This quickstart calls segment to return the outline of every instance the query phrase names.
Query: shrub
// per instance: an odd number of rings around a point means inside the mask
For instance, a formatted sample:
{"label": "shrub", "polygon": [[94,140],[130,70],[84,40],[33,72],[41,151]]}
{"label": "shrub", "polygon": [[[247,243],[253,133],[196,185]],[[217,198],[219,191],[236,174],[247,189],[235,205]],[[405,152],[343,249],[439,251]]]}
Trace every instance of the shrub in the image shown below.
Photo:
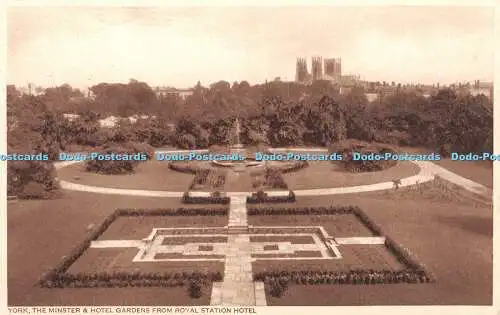
{"label": "shrub", "polygon": [[274,189],[288,189],[288,187],[279,170],[274,168],[267,168],[265,172],[265,185]]}
{"label": "shrub", "polygon": [[[133,173],[139,162],[139,160],[131,159],[133,160],[99,160],[95,159],[86,161],[86,171],[111,175]],[[99,152],[102,154],[138,155],[140,160],[151,158],[154,154],[154,150],[150,145],[130,142],[129,143],[119,144],[107,144],[102,151]]]}
{"label": "shrub", "polygon": [[189,284],[188,290],[189,294],[190,297],[193,298],[197,299],[201,297],[202,295],[202,290],[201,292],[202,287],[200,281],[198,280],[191,280]]}
{"label": "shrub", "polygon": [[371,143],[363,141],[355,140],[350,139],[336,143],[330,146],[329,149],[330,154],[334,153],[341,154],[343,157],[342,164],[347,171],[354,172],[370,172],[383,170],[396,165],[397,161],[381,159],[377,161],[357,160],[353,160],[353,152],[364,154],[369,154],[371,153],[383,155],[387,153],[397,153],[397,149],[391,145],[378,143]]}
{"label": "shrub", "polygon": [[274,297],[279,298],[283,295],[287,288],[288,282],[283,282],[279,279],[272,277],[274,278],[269,278],[265,280],[265,284],[269,291],[269,294]]}
{"label": "shrub", "polygon": [[60,192],[60,187],[56,178],[56,174],[54,166],[50,162],[42,161],[10,161],[7,163],[8,175],[8,195],[16,195],[20,198],[25,199],[49,199],[59,196]]}

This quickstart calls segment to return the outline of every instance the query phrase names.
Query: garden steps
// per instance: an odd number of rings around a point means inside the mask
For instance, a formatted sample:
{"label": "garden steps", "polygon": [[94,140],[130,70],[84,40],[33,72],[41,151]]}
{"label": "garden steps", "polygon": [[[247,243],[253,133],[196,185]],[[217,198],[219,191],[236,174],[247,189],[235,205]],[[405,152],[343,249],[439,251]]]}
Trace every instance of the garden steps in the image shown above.
{"label": "garden steps", "polygon": [[228,230],[228,234],[248,234],[249,232],[249,230],[248,226],[229,226]]}

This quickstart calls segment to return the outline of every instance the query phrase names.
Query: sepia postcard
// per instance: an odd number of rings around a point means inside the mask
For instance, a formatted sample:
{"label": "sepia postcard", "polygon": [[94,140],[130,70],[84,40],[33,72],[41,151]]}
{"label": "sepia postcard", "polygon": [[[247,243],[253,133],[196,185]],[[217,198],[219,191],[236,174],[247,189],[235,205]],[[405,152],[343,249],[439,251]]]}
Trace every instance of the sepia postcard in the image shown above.
{"label": "sepia postcard", "polygon": [[407,314],[496,314],[494,264],[493,168],[500,155],[494,150],[494,130],[495,10],[494,3],[469,5],[438,4],[401,5],[255,4],[131,4],[107,2],[73,5],[69,1],[44,5],[18,2],[6,6],[5,134],[0,164],[5,175],[4,250],[6,314],[302,314],[313,310],[319,314]]}

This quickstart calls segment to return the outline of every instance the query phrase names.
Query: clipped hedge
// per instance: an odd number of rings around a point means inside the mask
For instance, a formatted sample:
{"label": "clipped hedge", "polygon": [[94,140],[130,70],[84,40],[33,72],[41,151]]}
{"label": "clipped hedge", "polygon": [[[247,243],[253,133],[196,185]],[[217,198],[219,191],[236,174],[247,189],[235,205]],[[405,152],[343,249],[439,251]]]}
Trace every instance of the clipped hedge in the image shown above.
{"label": "clipped hedge", "polygon": [[409,269],[399,270],[389,270],[357,269],[356,270],[342,271],[302,270],[304,271],[267,271],[258,273],[253,276],[254,281],[263,281],[268,284],[277,283],[284,287],[290,284],[305,285],[344,284],[357,285],[409,283],[431,283],[435,281],[432,277],[427,274],[424,270],[413,270]]}
{"label": "clipped hedge", "polygon": [[247,214],[250,215],[331,215],[352,214],[356,212],[359,208],[357,206],[348,205],[344,206],[317,207],[291,207],[285,208],[281,207],[277,208],[269,207],[255,208],[247,207]]}
{"label": "clipped hedge", "polygon": [[177,208],[159,208],[155,209],[118,209],[117,211],[120,216],[225,216],[228,212],[228,208]]}
{"label": "clipped hedge", "polygon": [[269,197],[267,193],[260,192],[254,193],[250,196],[246,198],[246,202],[249,204],[268,203],[288,203],[295,202],[296,198],[294,192],[290,190],[288,195],[286,196],[270,196]]}
{"label": "clipped hedge", "polygon": [[219,272],[161,272],[115,272],[80,273],[72,274],[61,274],[55,277],[47,278],[40,282],[40,286],[47,288],[88,288],[105,287],[109,288],[116,287],[173,287],[182,286],[195,282],[200,286],[213,282],[222,281],[222,274]]}
{"label": "clipped hedge", "polygon": [[182,203],[187,204],[228,204],[230,203],[230,199],[229,197],[215,196],[214,195],[205,197],[203,196],[190,196],[189,192],[185,192],[182,198]]}

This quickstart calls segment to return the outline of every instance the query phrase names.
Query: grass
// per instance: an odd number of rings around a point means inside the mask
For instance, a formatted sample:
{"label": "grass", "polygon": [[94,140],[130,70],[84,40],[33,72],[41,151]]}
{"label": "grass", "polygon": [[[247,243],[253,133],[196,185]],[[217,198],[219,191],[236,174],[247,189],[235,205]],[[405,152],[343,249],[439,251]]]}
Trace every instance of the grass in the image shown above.
{"label": "grass", "polygon": [[[343,204],[358,205],[381,226],[385,233],[411,250],[436,276],[437,283],[423,285],[401,284],[369,286],[335,286],[327,285],[301,286],[291,285],[280,300],[268,296],[268,305],[491,305],[493,268],[492,259],[492,245],[493,223],[491,206],[475,201],[471,203],[466,191],[458,191],[463,197],[456,196],[456,188],[439,180],[432,182],[385,192],[309,197],[300,197],[293,206],[325,206]],[[190,299],[184,288],[169,288],[168,294],[162,288],[111,288],[48,290],[33,286],[40,275],[60,261],[61,257],[68,254],[88,233],[88,226],[99,223],[109,214],[118,208],[162,208],[183,207],[179,198],[156,198],[104,195],[76,192],[66,192],[61,199],[54,200],[9,202],[7,212],[8,237],[7,241],[8,285],[8,306],[53,305],[209,305],[210,287],[200,299]],[[91,174],[87,177],[74,165],[59,171],[59,178],[83,184],[123,188],[185,191],[193,176],[170,171],[166,164],[139,165],[139,172],[133,175],[111,176]],[[325,170],[310,167],[295,173],[284,175],[292,189],[300,189],[300,185],[310,188],[314,185],[330,187],[387,181],[412,175],[411,163],[410,168],[397,170],[397,166],[385,171],[369,174],[352,174],[333,171],[331,176],[324,176]],[[358,226],[343,219],[335,221],[322,216],[312,217],[305,220],[305,216],[249,216],[249,224],[282,225],[323,225],[336,237],[365,236]],[[138,226],[131,221],[122,223],[109,237],[113,239],[131,233],[131,239],[138,239],[150,232],[151,227],[175,224],[181,226],[204,224],[188,219],[158,221],[146,219]],[[167,266],[152,262],[148,269],[161,271]],[[268,262],[255,262],[254,269],[269,268]],[[213,226],[227,225],[227,217],[224,222],[212,221]],[[128,254],[121,252],[123,256],[110,258],[120,262]],[[169,267],[179,269],[183,266],[169,263]],[[231,181],[228,189],[243,190],[234,188]],[[72,179],[79,173],[80,180]],[[272,205],[278,207],[288,207],[288,205]]]}
{"label": "grass", "polygon": [[337,237],[371,236],[373,236],[372,232],[357,219],[355,215],[351,214],[344,214],[342,215],[252,215],[248,217],[248,224],[255,226],[323,226],[328,233],[332,236]]}
{"label": "grass", "polygon": [[291,173],[283,175],[291,190],[296,190],[303,189],[326,188],[372,184],[382,182],[391,181],[395,178],[403,178],[415,175],[419,172],[419,167],[412,163],[408,162],[400,162],[395,166],[382,171],[374,172],[353,173],[345,171],[339,163],[316,162],[311,164],[307,168]]}
{"label": "grass", "polygon": [[73,164],[58,170],[58,179],[85,185],[123,189],[132,189],[169,191],[186,191],[195,175],[174,171],[168,168],[168,163],[160,161],[151,160],[144,162],[140,162],[134,174],[120,175],[106,175],[87,172],[83,163]]}
{"label": "grass", "polygon": [[439,203],[457,203],[470,206],[476,208],[492,205],[492,201],[485,197],[478,196],[438,176],[436,176],[433,180],[423,183],[417,183],[416,185],[373,193],[376,194],[382,194],[389,198],[396,200],[406,199],[407,200],[419,200],[423,199]]}
{"label": "grass", "polygon": [[[56,305],[209,305],[210,291],[204,293],[202,299],[194,300],[188,297],[185,288],[170,288],[167,295],[165,289],[155,288],[63,289],[45,289],[34,286],[42,274],[50,269],[82,241],[87,234],[89,225],[100,223],[105,217],[119,208],[173,208],[182,207],[181,200],[169,198],[152,198],[104,195],[75,192],[65,192],[62,198],[54,200],[28,201],[21,200],[8,204],[7,219],[8,238],[7,244],[8,284],[8,306]],[[155,265],[154,268],[159,268],[161,273],[161,266]]]}

